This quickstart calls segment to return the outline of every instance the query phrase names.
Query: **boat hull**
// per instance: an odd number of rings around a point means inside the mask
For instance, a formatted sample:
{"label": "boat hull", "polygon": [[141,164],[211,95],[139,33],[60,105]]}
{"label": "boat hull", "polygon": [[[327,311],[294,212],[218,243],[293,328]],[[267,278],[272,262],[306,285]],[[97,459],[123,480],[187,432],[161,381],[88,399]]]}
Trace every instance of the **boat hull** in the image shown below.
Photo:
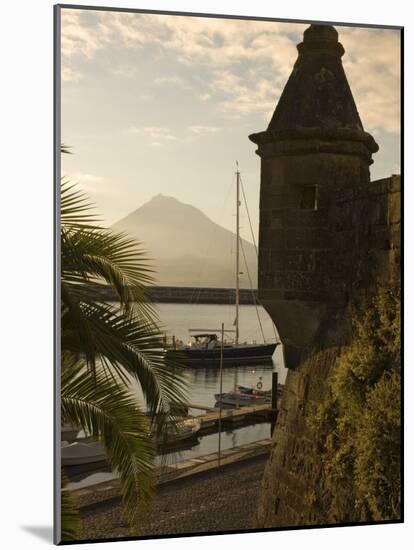
{"label": "boat hull", "polygon": [[215,394],[216,403],[220,404],[236,406],[244,406],[259,405],[264,404],[271,403],[271,397],[267,396],[246,396],[242,394],[238,394],[234,392],[228,392],[230,393]]}
{"label": "boat hull", "polygon": [[61,451],[61,462],[62,466],[74,466],[87,465],[106,461],[107,456],[103,445],[98,442],[86,443],[80,442],[76,442],[71,444],[62,446]]}
{"label": "boat hull", "polygon": [[[223,352],[223,362],[227,365],[247,365],[268,364],[272,364],[272,356],[276,348],[277,344],[262,344],[260,345],[249,345],[234,347],[224,347]],[[221,349],[218,347],[213,349],[199,349],[185,348],[167,351],[168,356],[188,366],[197,367],[220,366]]]}
{"label": "boat hull", "polygon": [[80,430],[80,428],[75,428],[71,426],[63,426],[61,429],[61,441],[65,441],[70,443],[74,441],[75,441],[76,438]]}
{"label": "boat hull", "polygon": [[200,431],[201,425],[200,421],[196,419],[188,419],[178,423],[175,430],[173,429],[167,430],[164,437],[155,437],[154,440],[155,444],[159,446],[172,446],[177,444],[188,439],[192,439],[196,437],[198,432]]}

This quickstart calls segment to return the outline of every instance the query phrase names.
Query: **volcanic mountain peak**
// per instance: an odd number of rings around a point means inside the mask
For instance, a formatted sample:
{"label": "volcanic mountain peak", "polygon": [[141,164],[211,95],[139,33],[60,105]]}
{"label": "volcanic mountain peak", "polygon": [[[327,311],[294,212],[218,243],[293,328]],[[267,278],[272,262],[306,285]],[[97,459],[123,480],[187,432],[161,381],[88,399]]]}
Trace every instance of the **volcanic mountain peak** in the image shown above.
{"label": "volcanic mountain peak", "polygon": [[[158,284],[173,286],[184,286],[233,287],[235,278],[235,250],[236,238],[235,234],[215,223],[199,209],[191,205],[183,203],[173,197],[159,194],[115,224],[113,229],[126,232],[141,242],[154,262]],[[255,250],[250,242],[242,240],[243,249],[246,256],[250,274],[255,286],[257,278],[257,263]],[[249,287],[247,275],[241,281],[242,287]]]}

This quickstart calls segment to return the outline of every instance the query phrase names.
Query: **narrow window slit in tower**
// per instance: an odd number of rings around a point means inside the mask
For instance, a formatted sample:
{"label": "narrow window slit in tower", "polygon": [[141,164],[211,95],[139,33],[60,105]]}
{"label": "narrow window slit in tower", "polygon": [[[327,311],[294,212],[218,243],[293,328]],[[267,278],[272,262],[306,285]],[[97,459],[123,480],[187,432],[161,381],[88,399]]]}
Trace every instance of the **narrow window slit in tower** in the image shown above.
{"label": "narrow window slit in tower", "polygon": [[304,185],[300,186],[299,199],[299,208],[309,210],[318,210],[318,185]]}

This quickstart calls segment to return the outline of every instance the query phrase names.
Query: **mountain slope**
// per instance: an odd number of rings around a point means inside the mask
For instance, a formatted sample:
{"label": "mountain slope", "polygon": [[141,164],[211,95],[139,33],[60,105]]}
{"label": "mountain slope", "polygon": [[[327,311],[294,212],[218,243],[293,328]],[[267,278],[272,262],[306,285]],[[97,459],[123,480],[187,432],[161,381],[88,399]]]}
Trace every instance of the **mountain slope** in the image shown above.
{"label": "mountain slope", "polygon": [[[213,222],[200,210],[190,205],[182,203],[174,198],[161,195],[157,196],[113,225],[114,230],[127,232],[141,242],[152,259],[156,271],[157,285],[179,286],[235,287],[235,234]],[[257,286],[257,266],[256,253],[252,244],[242,239],[243,246],[254,288]],[[241,287],[249,288],[249,282],[244,263],[242,251],[240,249],[240,269],[243,273],[240,282]]]}

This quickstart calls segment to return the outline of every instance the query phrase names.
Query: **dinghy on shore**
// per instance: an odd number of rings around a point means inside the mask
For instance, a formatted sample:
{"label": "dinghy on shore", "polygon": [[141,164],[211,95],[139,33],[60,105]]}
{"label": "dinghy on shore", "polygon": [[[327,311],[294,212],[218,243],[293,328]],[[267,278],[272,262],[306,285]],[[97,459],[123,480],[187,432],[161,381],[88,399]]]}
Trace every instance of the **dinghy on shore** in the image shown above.
{"label": "dinghy on shore", "polygon": [[64,442],[61,448],[61,460],[62,466],[73,466],[82,465],[100,462],[104,462],[106,459],[106,453],[103,445],[99,442],[91,441],[93,442],[85,443],[77,440],[76,442],[68,444]]}
{"label": "dinghy on shore", "polygon": [[74,441],[75,441],[76,438],[81,428],[66,424],[61,427],[61,441],[65,441],[70,443]]}
{"label": "dinghy on shore", "polygon": [[[92,464],[106,461],[107,457],[104,447],[99,441],[77,441],[70,443],[63,441],[61,447],[61,460],[62,466],[76,466]],[[176,424],[168,423],[164,428],[163,433],[159,435],[153,434],[152,438],[155,444],[160,447],[173,445],[191,438],[195,437],[200,429],[201,425],[200,421],[195,418],[188,418],[177,422]]]}
{"label": "dinghy on shore", "polygon": [[156,445],[160,446],[173,445],[179,442],[195,437],[201,428],[201,424],[199,420],[195,418],[187,418],[179,421],[175,424],[167,424],[167,426],[163,433],[159,435],[154,434],[153,438]]}

